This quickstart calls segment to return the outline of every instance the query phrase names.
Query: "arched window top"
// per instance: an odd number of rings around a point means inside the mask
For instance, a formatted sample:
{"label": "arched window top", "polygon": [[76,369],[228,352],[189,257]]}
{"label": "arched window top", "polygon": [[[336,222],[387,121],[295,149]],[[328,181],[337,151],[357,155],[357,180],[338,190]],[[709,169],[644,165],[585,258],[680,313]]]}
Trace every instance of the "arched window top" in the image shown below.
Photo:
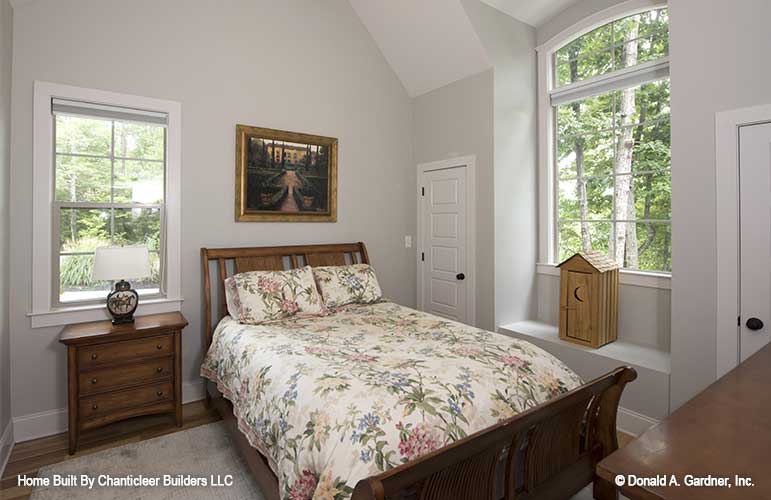
{"label": "arched window top", "polygon": [[574,39],[557,50],[554,54],[554,76],[553,85],[555,89],[571,84],[612,74],[618,71],[666,58],[669,52],[669,23],[667,7],[662,7],[641,12],[616,19]]}

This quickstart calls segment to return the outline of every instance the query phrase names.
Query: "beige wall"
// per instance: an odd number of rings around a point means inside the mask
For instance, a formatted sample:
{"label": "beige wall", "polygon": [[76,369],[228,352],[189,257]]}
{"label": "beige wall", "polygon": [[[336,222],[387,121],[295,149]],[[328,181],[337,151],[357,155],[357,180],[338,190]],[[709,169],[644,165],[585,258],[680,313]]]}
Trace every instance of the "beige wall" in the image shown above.
{"label": "beige wall", "polygon": [[[14,23],[12,195],[11,303],[13,415],[21,416],[65,407],[65,355],[58,342],[59,328],[31,329],[26,315],[30,308],[31,118],[33,79],[180,101],[182,105],[182,271],[183,311],[190,321],[183,340],[185,380],[197,380],[202,338],[199,248],[203,247],[365,241],[386,295],[407,306],[415,303],[414,250],[404,249],[404,235],[414,234],[414,171],[411,142],[411,101],[346,0],[259,1],[157,0],[38,0],[16,9]],[[337,137],[339,141],[339,210],[337,223],[233,223],[234,141],[236,122]],[[286,61],[285,71],[275,71],[276,61]],[[266,59],[273,70],[266,72]]]}
{"label": "beige wall", "polygon": [[476,191],[477,215],[475,223],[477,228],[476,265],[476,312],[477,326],[487,329],[494,329],[494,271],[492,263],[494,254],[493,213],[493,70],[488,70],[422,95],[413,100],[413,157],[416,164],[467,155],[476,155]]}
{"label": "beige wall", "polygon": [[[2,435],[11,418],[10,399],[10,337],[8,307],[9,273],[9,197],[11,109],[10,105],[11,91],[12,35],[13,12],[8,0],[0,0],[0,437]],[[0,463],[4,455],[0,445]]]}

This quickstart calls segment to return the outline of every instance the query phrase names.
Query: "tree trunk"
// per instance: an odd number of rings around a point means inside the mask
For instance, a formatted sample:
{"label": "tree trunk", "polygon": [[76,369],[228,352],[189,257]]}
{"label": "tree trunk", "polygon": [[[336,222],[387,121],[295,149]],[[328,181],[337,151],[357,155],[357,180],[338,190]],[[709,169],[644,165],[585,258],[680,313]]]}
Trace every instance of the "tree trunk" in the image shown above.
{"label": "tree trunk", "polygon": [[[591,241],[586,220],[588,219],[588,205],[586,184],[586,180],[584,170],[584,141],[580,136],[576,136],[574,144],[576,171],[576,185],[579,210],[581,242],[581,250],[586,251],[591,250]],[[576,59],[578,48],[574,46],[570,51],[569,56],[571,60],[570,65],[570,74],[571,82],[575,82],[578,77],[578,62]],[[581,109],[580,102],[575,102],[570,105],[577,124],[580,122]]]}
{"label": "tree trunk", "polygon": [[[634,213],[630,213],[630,205],[634,207],[631,175],[623,175],[631,173],[632,158],[634,143],[632,126],[635,109],[636,88],[630,88],[622,90],[619,106],[619,113],[621,117],[621,129],[618,135],[614,160],[613,171],[615,175],[614,182],[614,211],[615,219],[619,221],[615,223],[613,248],[615,260],[622,266],[626,263],[625,255],[628,250],[636,253],[627,260],[637,261],[636,224],[625,222],[634,219]],[[637,43],[631,41],[637,38],[639,24],[637,20],[625,37],[624,67],[630,67],[636,65],[637,59]],[[631,248],[626,247],[629,240]],[[631,240],[635,242],[632,246]]]}

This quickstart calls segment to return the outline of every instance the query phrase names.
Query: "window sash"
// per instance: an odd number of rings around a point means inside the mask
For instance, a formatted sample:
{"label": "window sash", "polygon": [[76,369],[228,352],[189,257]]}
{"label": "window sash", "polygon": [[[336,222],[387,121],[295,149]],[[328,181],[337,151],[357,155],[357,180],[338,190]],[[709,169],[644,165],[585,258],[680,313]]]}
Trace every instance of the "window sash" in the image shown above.
{"label": "window sash", "polygon": [[[124,160],[159,163],[163,165],[164,187],[167,181],[168,134],[166,129],[168,114],[161,113],[74,101],[60,100],[53,97],[51,110],[53,118],[52,150],[54,158],[58,156],[81,157],[110,160],[110,200],[114,200],[115,192],[115,162]],[[160,225],[160,235],[159,248],[148,252],[158,254],[160,271],[159,292],[151,294],[143,294],[143,298],[156,298],[165,297],[166,260],[165,255],[166,230],[165,219],[166,194],[162,203],[110,202],[55,201],[56,185],[56,164],[54,160],[52,169],[53,189],[52,213],[53,221],[52,241],[51,306],[56,307],[102,303],[104,299],[62,300],[60,260],[62,256],[73,255],[93,255],[94,252],[62,252],[60,247],[61,229],[61,209],[110,210],[110,238],[113,243],[115,229],[114,216],[114,209],[159,209]],[[57,132],[56,121],[56,114],[75,115],[85,118],[109,120],[111,124],[110,155],[98,155],[78,153],[60,153],[56,151]],[[115,155],[115,121],[129,121],[164,126],[163,143],[163,159],[132,158]]]}
{"label": "window sash", "polygon": [[51,98],[51,110],[54,115],[58,114],[80,116],[88,118],[103,119],[114,121],[126,121],[139,122],[166,126],[168,123],[168,114],[166,113],[119,106],[101,104],[57,98]]}
{"label": "window sash", "polygon": [[554,107],[613,91],[636,86],[658,80],[669,78],[670,74],[669,63],[669,56],[661,58],[593,77],[566,85],[549,91],[550,104]]}
{"label": "window sash", "polygon": [[[554,213],[552,232],[552,252],[557,260],[560,255],[560,227],[564,224],[576,223],[581,224],[610,224],[611,230],[609,237],[610,250],[614,251],[612,238],[615,233],[616,224],[657,224],[671,227],[672,223],[671,219],[644,219],[640,218],[632,220],[615,218],[615,204],[613,204],[613,213],[611,218],[584,219],[578,218],[563,218],[559,217],[560,189],[560,181],[578,181],[578,176],[560,177],[557,150],[559,139],[557,112],[559,106],[614,91],[619,91],[654,81],[669,78],[669,58],[665,57],[654,61],[649,61],[633,67],[626,68],[554,89],[549,92],[552,120],[551,132],[553,152],[552,156]],[[669,113],[638,123],[626,125],[616,125],[615,115],[617,111],[614,106],[613,127],[574,134],[575,137],[589,137],[608,132],[614,134],[620,130],[655,124],[670,119]],[[617,173],[610,171],[606,174],[583,176],[583,180],[612,179],[617,177],[664,173],[668,173],[671,181],[671,165],[665,168]],[[556,82],[556,59],[553,58],[552,70],[553,82]],[[670,272],[657,270],[649,272]]]}

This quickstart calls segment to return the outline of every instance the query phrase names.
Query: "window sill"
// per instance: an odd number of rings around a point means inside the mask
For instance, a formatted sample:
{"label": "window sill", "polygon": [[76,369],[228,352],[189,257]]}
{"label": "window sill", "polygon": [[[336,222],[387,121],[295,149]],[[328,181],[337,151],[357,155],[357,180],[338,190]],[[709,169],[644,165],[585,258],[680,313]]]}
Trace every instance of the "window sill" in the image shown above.
{"label": "window sill", "polygon": [[[667,273],[650,272],[621,269],[619,275],[619,284],[626,285],[669,290],[671,289],[671,274]],[[536,273],[546,275],[559,276],[560,272],[555,264],[536,263]]]}
{"label": "window sill", "polygon": [[[31,320],[31,328],[41,328],[109,319],[105,304],[90,304],[86,305],[59,307],[48,311],[34,312],[26,314]],[[169,298],[158,298],[141,300],[136,312],[136,316],[168,312],[179,311],[183,302],[182,298],[173,299]]]}

